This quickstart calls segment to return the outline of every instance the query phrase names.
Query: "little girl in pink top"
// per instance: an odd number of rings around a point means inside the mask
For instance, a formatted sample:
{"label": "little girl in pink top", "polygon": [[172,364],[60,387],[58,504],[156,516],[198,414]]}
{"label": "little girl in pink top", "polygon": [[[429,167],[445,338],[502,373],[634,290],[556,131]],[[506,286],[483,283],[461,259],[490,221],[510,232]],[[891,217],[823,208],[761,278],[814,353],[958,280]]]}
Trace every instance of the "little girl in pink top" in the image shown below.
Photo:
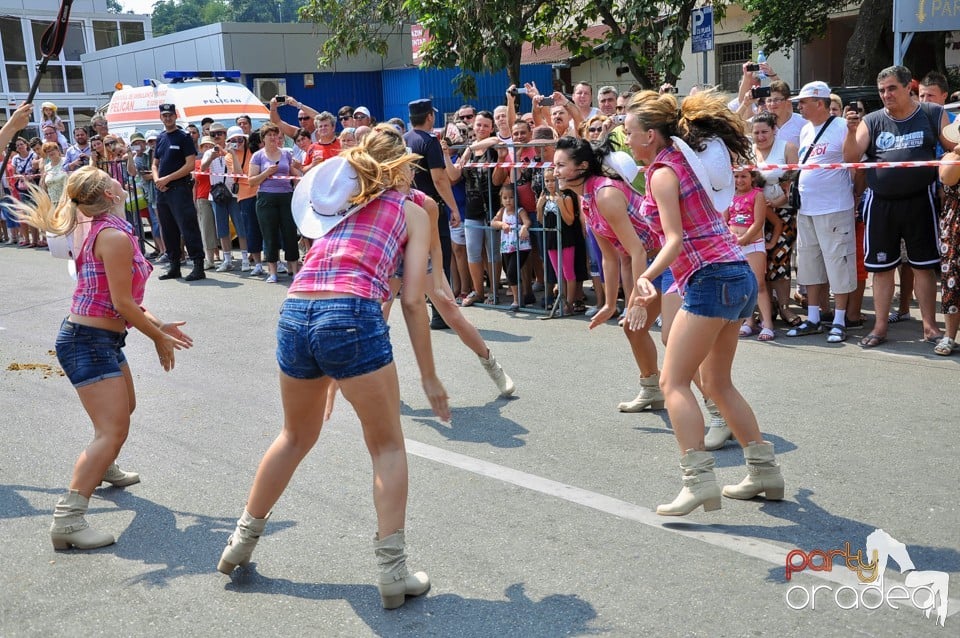
{"label": "little girl in pink top", "polygon": [[[735,171],[735,192],[732,203],[726,213],[727,221],[731,231],[736,238],[758,282],[758,304],[763,325],[758,337],[758,341],[770,341],[774,339],[772,307],[772,302],[766,290],[767,247],[764,241],[764,222],[768,220],[774,229],[773,237],[778,237],[782,229],[782,221],[766,203],[762,188],[757,186],[757,182],[763,179],[758,173],[744,170]],[[758,333],[758,329],[751,316],[742,325],[739,332],[740,337],[748,337]]]}

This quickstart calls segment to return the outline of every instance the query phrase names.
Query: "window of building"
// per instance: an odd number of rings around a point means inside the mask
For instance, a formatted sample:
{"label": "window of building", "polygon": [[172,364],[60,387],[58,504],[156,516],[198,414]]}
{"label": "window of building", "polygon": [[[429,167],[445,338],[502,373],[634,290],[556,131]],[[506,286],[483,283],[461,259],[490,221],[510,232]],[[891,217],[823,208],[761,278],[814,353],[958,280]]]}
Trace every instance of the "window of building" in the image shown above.
{"label": "window of building", "polygon": [[92,21],[94,36],[94,42],[96,50],[100,50],[117,46],[120,44],[119,35],[116,22],[112,21]]}
{"label": "window of building", "polygon": [[85,93],[85,87],[83,77],[82,67],[78,65],[66,65],[64,69],[66,77],[66,83],[67,91],[71,93]]}
{"label": "window of building", "polygon": [[28,93],[30,86],[27,65],[6,64],[6,71],[8,87],[8,91],[12,93],[17,92]]}
{"label": "window of building", "polygon": [[26,62],[26,49],[24,43],[21,21],[19,18],[4,17],[0,19],[0,40],[2,40],[2,47],[4,59],[8,62],[13,61],[19,61]]}
{"label": "window of building", "polygon": [[128,44],[134,42],[142,41],[145,39],[144,26],[143,22],[120,22],[121,39],[123,44]]}
{"label": "window of building", "polygon": [[743,74],[742,64],[752,59],[752,41],[741,41],[737,42],[718,44],[716,48],[717,63],[719,67],[718,72],[719,83],[723,90],[734,93],[738,91]]}

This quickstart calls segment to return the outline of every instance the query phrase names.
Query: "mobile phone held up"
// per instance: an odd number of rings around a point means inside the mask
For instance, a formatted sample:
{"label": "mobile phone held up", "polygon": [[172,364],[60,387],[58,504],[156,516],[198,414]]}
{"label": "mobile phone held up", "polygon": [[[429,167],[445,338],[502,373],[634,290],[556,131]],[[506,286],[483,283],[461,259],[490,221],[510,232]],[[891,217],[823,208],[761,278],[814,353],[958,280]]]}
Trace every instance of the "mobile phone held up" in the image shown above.
{"label": "mobile phone held up", "polygon": [[520,87],[522,88],[515,88],[510,90],[510,94],[515,96],[518,95],[527,95],[528,93],[527,89],[524,87]]}
{"label": "mobile phone held up", "polygon": [[543,97],[540,102],[540,106],[549,107],[553,107],[555,102],[553,98],[548,96],[549,97]]}
{"label": "mobile phone held up", "polygon": [[746,71],[751,72],[756,72],[760,70],[760,65],[757,63],[750,63],[746,65]]}
{"label": "mobile phone held up", "polygon": [[760,99],[772,96],[771,95],[771,87],[767,86],[768,87],[753,87],[751,90],[751,99]]}
{"label": "mobile phone held up", "polygon": [[283,103],[287,100],[287,96],[283,95],[276,95],[275,99],[277,103]]}

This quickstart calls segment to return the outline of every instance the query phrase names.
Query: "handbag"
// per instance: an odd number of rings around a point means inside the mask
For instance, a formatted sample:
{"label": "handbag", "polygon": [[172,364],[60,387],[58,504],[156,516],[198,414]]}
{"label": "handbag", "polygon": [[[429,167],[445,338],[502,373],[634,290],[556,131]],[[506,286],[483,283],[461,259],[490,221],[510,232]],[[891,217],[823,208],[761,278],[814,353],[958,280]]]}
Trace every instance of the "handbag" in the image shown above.
{"label": "handbag", "polygon": [[219,182],[211,186],[211,196],[214,202],[218,204],[224,205],[230,202],[233,197],[231,190],[225,183]]}
{"label": "handbag", "polygon": [[[799,177],[796,182],[792,184],[788,200],[789,207],[799,212],[801,206],[801,198],[799,188]],[[830,116],[818,132],[809,146],[800,164],[805,164],[811,154],[813,147],[827,128],[837,116]]]}

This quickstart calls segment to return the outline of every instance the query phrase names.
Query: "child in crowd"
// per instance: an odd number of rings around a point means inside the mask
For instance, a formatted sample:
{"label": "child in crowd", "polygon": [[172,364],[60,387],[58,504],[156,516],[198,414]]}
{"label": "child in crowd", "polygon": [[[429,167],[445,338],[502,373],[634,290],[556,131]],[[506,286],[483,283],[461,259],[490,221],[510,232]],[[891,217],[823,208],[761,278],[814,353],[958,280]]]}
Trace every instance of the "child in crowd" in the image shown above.
{"label": "child in crowd", "polygon": [[[774,340],[772,304],[766,292],[766,246],[764,240],[764,222],[768,220],[773,228],[773,237],[778,237],[782,229],[782,221],[766,203],[762,189],[764,178],[757,171],[738,170],[735,174],[735,185],[736,191],[732,203],[726,213],[729,228],[735,236],[757,280],[759,288],[758,302],[762,324],[758,337],[758,341],[769,341]],[[740,337],[747,337],[757,333],[757,328],[751,318],[741,326]]]}
{"label": "child in crowd", "polygon": [[[491,225],[494,229],[501,230],[501,240],[500,245],[503,267],[507,277],[513,299],[510,310],[514,312],[520,309],[520,299],[518,291],[518,274],[523,267],[531,251],[531,246],[529,232],[531,221],[525,209],[515,207],[514,184],[504,184],[501,188],[500,196],[502,206],[492,221]],[[519,231],[515,230],[519,224]]]}
{"label": "child in crowd", "polygon": [[[547,251],[557,277],[563,280],[565,301],[564,308],[565,315],[585,312],[585,308],[582,301],[578,298],[578,282],[575,270],[575,259],[577,234],[583,242],[579,220],[579,204],[575,194],[570,190],[558,191],[558,181],[552,168],[547,168],[544,173],[544,188],[537,202],[537,214],[546,230]],[[558,228],[558,222],[560,230],[559,247],[557,234],[553,232]]]}

